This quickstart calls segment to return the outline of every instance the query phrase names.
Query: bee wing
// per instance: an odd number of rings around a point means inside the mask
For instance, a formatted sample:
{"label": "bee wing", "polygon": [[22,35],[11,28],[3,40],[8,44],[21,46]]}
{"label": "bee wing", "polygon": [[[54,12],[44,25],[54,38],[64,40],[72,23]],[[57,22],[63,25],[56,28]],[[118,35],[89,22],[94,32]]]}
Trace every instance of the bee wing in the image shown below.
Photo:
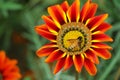
{"label": "bee wing", "polygon": [[70,41],[68,42],[72,43],[76,42],[76,39],[69,39],[66,41]]}

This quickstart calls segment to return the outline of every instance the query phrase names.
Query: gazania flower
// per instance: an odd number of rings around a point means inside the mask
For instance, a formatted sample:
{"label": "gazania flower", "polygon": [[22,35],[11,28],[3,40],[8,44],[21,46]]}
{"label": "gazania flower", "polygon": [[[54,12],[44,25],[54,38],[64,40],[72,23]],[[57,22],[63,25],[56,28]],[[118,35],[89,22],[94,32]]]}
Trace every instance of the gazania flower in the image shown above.
{"label": "gazania flower", "polygon": [[95,15],[98,6],[97,4],[92,2],[89,0],[85,3],[81,10],[80,9],[80,2],[79,0],[75,0],[70,7],[67,1],[64,1],[61,5],[56,5],[48,7],[48,11],[49,15],[47,16],[43,15],[42,17],[45,23],[46,24],[39,25],[35,27],[36,32],[45,38],[51,41],[47,44],[40,48],[37,52],[37,54],[39,57],[48,56],[45,61],[48,62],[52,62],[56,60],[57,62],[54,70],[54,74],[61,70],[62,68],[65,70],[69,69],[72,65],[74,65],[77,72],[81,72],[82,67],[86,67],[85,68],[88,72],[91,75],[95,75],[97,71],[96,66],[94,65],[99,64],[98,56],[104,59],[109,59],[111,56],[110,52],[108,50],[112,48],[102,42],[112,41],[112,39],[107,35],[104,32],[111,28],[111,25],[103,21],[108,17],[108,14],[103,14],[96,16]]}
{"label": "gazania flower", "polygon": [[19,70],[19,69],[16,64],[17,64],[17,60],[12,60],[7,57],[6,56],[4,51],[0,51],[0,80],[17,80],[21,78],[21,76]]}

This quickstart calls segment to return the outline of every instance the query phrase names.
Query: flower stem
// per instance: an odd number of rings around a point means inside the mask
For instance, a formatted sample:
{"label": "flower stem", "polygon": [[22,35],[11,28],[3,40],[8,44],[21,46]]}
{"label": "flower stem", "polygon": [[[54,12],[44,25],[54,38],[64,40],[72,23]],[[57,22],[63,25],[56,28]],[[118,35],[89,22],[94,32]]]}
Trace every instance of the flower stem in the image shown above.
{"label": "flower stem", "polygon": [[79,78],[79,74],[76,70],[75,75],[75,80],[78,80]]}

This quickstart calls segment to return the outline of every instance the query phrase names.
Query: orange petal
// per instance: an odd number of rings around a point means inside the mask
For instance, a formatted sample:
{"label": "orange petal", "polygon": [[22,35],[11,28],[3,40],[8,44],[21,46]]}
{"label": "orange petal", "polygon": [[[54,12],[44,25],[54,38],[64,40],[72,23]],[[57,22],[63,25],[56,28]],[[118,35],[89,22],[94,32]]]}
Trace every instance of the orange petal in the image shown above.
{"label": "orange petal", "polygon": [[14,78],[5,77],[4,80],[12,80]]}
{"label": "orange petal", "polygon": [[56,36],[54,35],[50,32],[49,31],[47,28],[47,25],[43,25],[45,24],[38,26],[35,27],[35,30],[38,34],[47,39],[55,42],[56,40]]}
{"label": "orange petal", "polygon": [[56,65],[53,73],[55,74],[60,71],[63,67],[65,63],[65,58],[66,57],[62,58],[58,61]]}
{"label": "orange petal", "polygon": [[85,21],[90,18],[94,16],[97,10],[98,6],[96,3],[90,3],[90,5],[85,17],[84,21]]}
{"label": "orange petal", "polygon": [[9,62],[4,68],[4,74],[9,73],[7,72],[11,72],[11,69],[13,72],[13,67],[14,69],[17,63],[16,59],[13,63],[13,60],[11,64]]}
{"label": "orange petal", "polygon": [[73,2],[73,3],[69,8],[67,12],[67,16],[70,23],[71,22],[77,21],[78,23],[80,16],[80,1],[79,0],[75,0],[75,2]]}
{"label": "orange petal", "polygon": [[72,56],[68,55],[67,56],[65,62],[64,70],[66,70],[70,68],[73,64]]}
{"label": "orange petal", "polygon": [[55,33],[53,34],[58,34],[56,33],[60,30],[59,29],[53,21],[49,16],[45,16],[43,15],[42,17],[48,27],[49,31]]}
{"label": "orange petal", "polygon": [[92,46],[90,47],[97,48],[101,48],[112,49],[112,47],[111,47],[106,44],[98,42],[92,43]]}
{"label": "orange petal", "polygon": [[51,43],[47,44],[42,47],[38,50],[37,50],[36,54],[40,57],[47,56],[54,51],[58,49],[56,44],[54,43]]}
{"label": "orange petal", "polygon": [[62,24],[67,23],[67,21],[66,16],[64,11],[61,7],[60,5],[56,5],[54,6],[48,7],[48,12],[58,27],[60,27],[60,23],[62,26]]}
{"label": "orange petal", "polygon": [[3,76],[5,76],[9,79],[7,80],[19,80],[17,79],[21,78],[21,76],[19,72],[12,72],[12,71],[6,75]]}
{"label": "orange petal", "polygon": [[61,5],[61,6],[65,13],[68,9],[69,7],[69,5],[67,1],[64,1]]}
{"label": "orange petal", "polygon": [[[0,65],[2,66],[5,60],[5,58],[6,56],[4,51],[0,51]],[[0,68],[1,70],[1,66]]]}
{"label": "orange petal", "polygon": [[75,68],[77,72],[81,72],[82,67],[84,62],[84,57],[81,55],[73,55],[73,60],[75,67]]}
{"label": "orange petal", "polygon": [[5,65],[4,69],[7,68],[12,65],[16,65],[18,63],[17,60],[13,60],[7,59],[6,61],[7,63],[3,65]]}
{"label": "orange petal", "polygon": [[98,64],[99,64],[99,60],[97,56],[96,57],[96,53],[95,55],[92,51],[88,50],[85,52],[86,59],[87,58],[92,62]]}
{"label": "orange petal", "polygon": [[96,16],[91,18],[87,20],[86,24],[90,29],[92,31],[100,25],[108,16],[108,14],[101,14],[103,15]]}
{"label": "orange petal", "polygon": [[94,63],[92,63],[89,59],[85,59],[84,64],[84,66],[89,74],[93,76],[96,75],[97,71],[96,66],[95,67]]}
{"label": "orange petal", "polygon": [[105,32],[112,27],[110,24],[103,22],[102,24],[97,27],[94,31],[100,31]]}
{"label": "orange petal", "polygon": [[4,69],[3,67],[4,73],[2,74],[7,75],[8,75],[11,70],[13,71],[13,69],[14,69],[16,64],[18,63],[17,60],[6,60],[6,63],[4,65]]}
{"label": "orange petal", "polygon": [[107,49],[103,49],[93,48],[94,49],[90,49],[93,53],[104,59],[108,59],[111,58],[111,54]]}
{"label": "orange petal", "polygon": [[90,5],[90,0],[88,0],[84,5],[82,8],[82,9],[80,13],[80,21],[82,21],[83,22],[86,15],[89,9]]}
{"label": "orange petal", "polygon": [[45,61],[46,62],[52,62],[61,58],[64,57],[65,53],[58,49],[59,50],[56,50],[49,55]]}
{"label": "orange petal", "polygon": [[92,38],[92,42],[102,42],[111,41],[112,43],[113,39],[112,38],[105,34],[101,32],[95,32],[97,33],[93,33]]}

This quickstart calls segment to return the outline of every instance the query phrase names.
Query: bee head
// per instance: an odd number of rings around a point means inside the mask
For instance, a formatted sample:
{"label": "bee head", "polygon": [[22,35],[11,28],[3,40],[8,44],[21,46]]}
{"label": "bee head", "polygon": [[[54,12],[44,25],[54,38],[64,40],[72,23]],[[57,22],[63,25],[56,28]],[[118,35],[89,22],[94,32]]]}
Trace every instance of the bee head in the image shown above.
{"label": "bee head", "polygon": [[80,36],[76,39],[81,40],[82,40],[82,37]]}

